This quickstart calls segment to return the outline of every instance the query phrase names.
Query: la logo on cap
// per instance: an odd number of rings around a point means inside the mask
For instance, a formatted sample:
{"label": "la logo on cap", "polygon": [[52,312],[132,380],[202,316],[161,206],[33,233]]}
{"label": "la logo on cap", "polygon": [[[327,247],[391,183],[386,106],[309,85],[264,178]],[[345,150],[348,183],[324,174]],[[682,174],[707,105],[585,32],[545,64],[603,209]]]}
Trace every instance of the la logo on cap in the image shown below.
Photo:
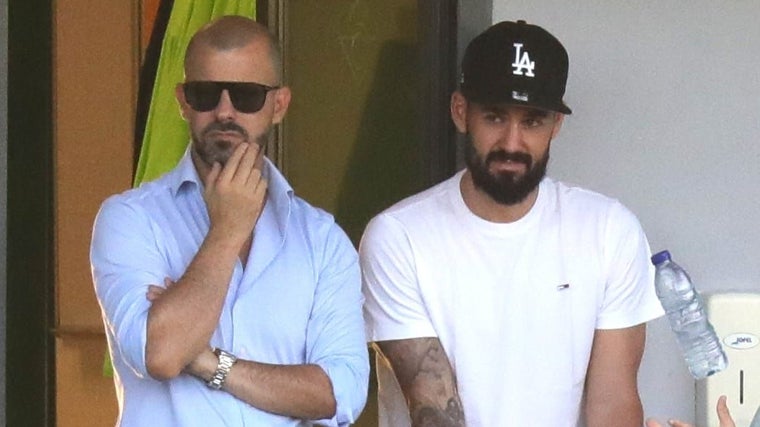
{"label": "la logo on cap", "polygon": [[528,77],[534,77],[533,71],[535,67],[534,61],[531,61],[528,52],[522,52],[523,43],[514,43],[513,45],[515,48],[515,55],[514,62],[512,63],[514,75],[524,75]]}

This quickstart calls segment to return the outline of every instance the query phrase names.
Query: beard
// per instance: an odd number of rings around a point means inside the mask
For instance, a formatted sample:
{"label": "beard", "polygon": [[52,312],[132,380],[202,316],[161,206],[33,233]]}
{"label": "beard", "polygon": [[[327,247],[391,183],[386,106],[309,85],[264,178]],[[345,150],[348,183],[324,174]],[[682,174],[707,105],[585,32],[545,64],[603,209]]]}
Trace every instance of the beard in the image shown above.
{"label": "beard", "polygon": [[272,126],[270,126],[252,140],[248,132],[241,126],[233,122],[213,122],[202,130],[200,134],[192,133],[193,149],[203,163],[210,167],[216,162],[223,166],[225,165],[237,146],[231,139],[223,136],[209,136],[214,132],[236,132],[240,138],[240,143],[255,143],[263,147],[268,141]]}
{"label": "beard", "polygon": [[[532,158],[528,153],[514,152],[509,152],[502,150],[490,152],[483,158],[477,153],[471,135],[467,132],[464,152],[466,165],[471,174],[475,187],[483,191],[498,203],[505,205],[515,205],[525,200],[538,186],[546,173],[549,157],[549,150],[548,146],[545,154],[534,163]],[[526,167],[526,171],[522,176],[512,172],[505,172],[492,174],[489,169],[489,164],[495,161],[508,161],[523,163]]]}

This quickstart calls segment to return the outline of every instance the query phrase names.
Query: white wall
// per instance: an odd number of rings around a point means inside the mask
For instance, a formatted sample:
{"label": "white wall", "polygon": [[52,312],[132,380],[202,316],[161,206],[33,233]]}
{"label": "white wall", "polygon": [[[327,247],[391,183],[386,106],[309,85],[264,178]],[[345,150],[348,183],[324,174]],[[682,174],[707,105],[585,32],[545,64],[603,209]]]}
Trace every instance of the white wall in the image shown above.
{"label": "white wall", "polygon": [[[570,73],[565,100],[575,113],[566,119],[563,131],[553,145],[550,175],[617,197],[637,214],[648,235],[653,251],[667,248],[688,271],[701,291],[712,292],[732,289],[760,291],[760,228],[755,221],[760,215],[760,2],[752,0],[664,0],[641,2],[598,0],[558,1],[546,0],[493,0],[493,21],[524,19],[544,27],[560,39],[570,54]],[[664,318],[650,324],[648,344],[639,378],[646,415],[694,420],[694,388]]]}

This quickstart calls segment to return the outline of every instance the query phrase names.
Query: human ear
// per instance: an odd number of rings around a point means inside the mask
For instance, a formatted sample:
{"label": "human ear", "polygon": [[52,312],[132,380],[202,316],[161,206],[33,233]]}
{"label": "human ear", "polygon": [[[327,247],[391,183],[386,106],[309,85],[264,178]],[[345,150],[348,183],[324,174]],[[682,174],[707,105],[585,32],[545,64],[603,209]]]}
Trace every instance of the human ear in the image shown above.
{"label": "human ear", "polygon": [[551,138],[553,139],[559,132],[563,123],[565,115],[561,113],[555,113],[556,117],[555,116],[555,121],[553,127],[552,134]]}
{"label": "human ear", "polygon": [[274,95],[275,97],[274,101],[275,103],[274,108],[274,112],[272,122],[274,124],[280,123],[284,117],[287,111],[291,98],[291,90],[287,87],[282,87],[277,89]]}
{"label": "human ear", "polygon": [[467,110],[467,100],[461,92],[455,91],[451,97],[450,106],[451,118],[458,131],[463,134],[467,132],[466,120]]}
{"label": "human ear", "polygon": [[175,87],[175,98],[177,99],[180,109],[180,113],[183,119],[187,122],[187,114],[190,108],[186,100],[184,92],[182,83],[178,83]]}

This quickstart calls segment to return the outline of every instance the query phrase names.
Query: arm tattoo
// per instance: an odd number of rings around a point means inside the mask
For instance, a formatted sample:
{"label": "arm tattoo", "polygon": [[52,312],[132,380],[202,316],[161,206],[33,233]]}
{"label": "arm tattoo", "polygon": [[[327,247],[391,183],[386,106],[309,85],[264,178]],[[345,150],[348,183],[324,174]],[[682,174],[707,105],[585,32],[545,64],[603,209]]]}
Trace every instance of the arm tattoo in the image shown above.
{"label": "arm tattoo", "polygon": [[457,389],[456,380],[447,357],[437,338],[416,338],[412,339],[378,342],[377,344],[383,354],[390,362],[408,403],[413,427],[464,427],[464,415]]}
{"label": "arm tattoo", "polygon": [[415,427],[464,427],[464,415],[458,398],[450,398],[447,407],[444,411],[428,406],[419,407],[415,412],[412,422]]}

